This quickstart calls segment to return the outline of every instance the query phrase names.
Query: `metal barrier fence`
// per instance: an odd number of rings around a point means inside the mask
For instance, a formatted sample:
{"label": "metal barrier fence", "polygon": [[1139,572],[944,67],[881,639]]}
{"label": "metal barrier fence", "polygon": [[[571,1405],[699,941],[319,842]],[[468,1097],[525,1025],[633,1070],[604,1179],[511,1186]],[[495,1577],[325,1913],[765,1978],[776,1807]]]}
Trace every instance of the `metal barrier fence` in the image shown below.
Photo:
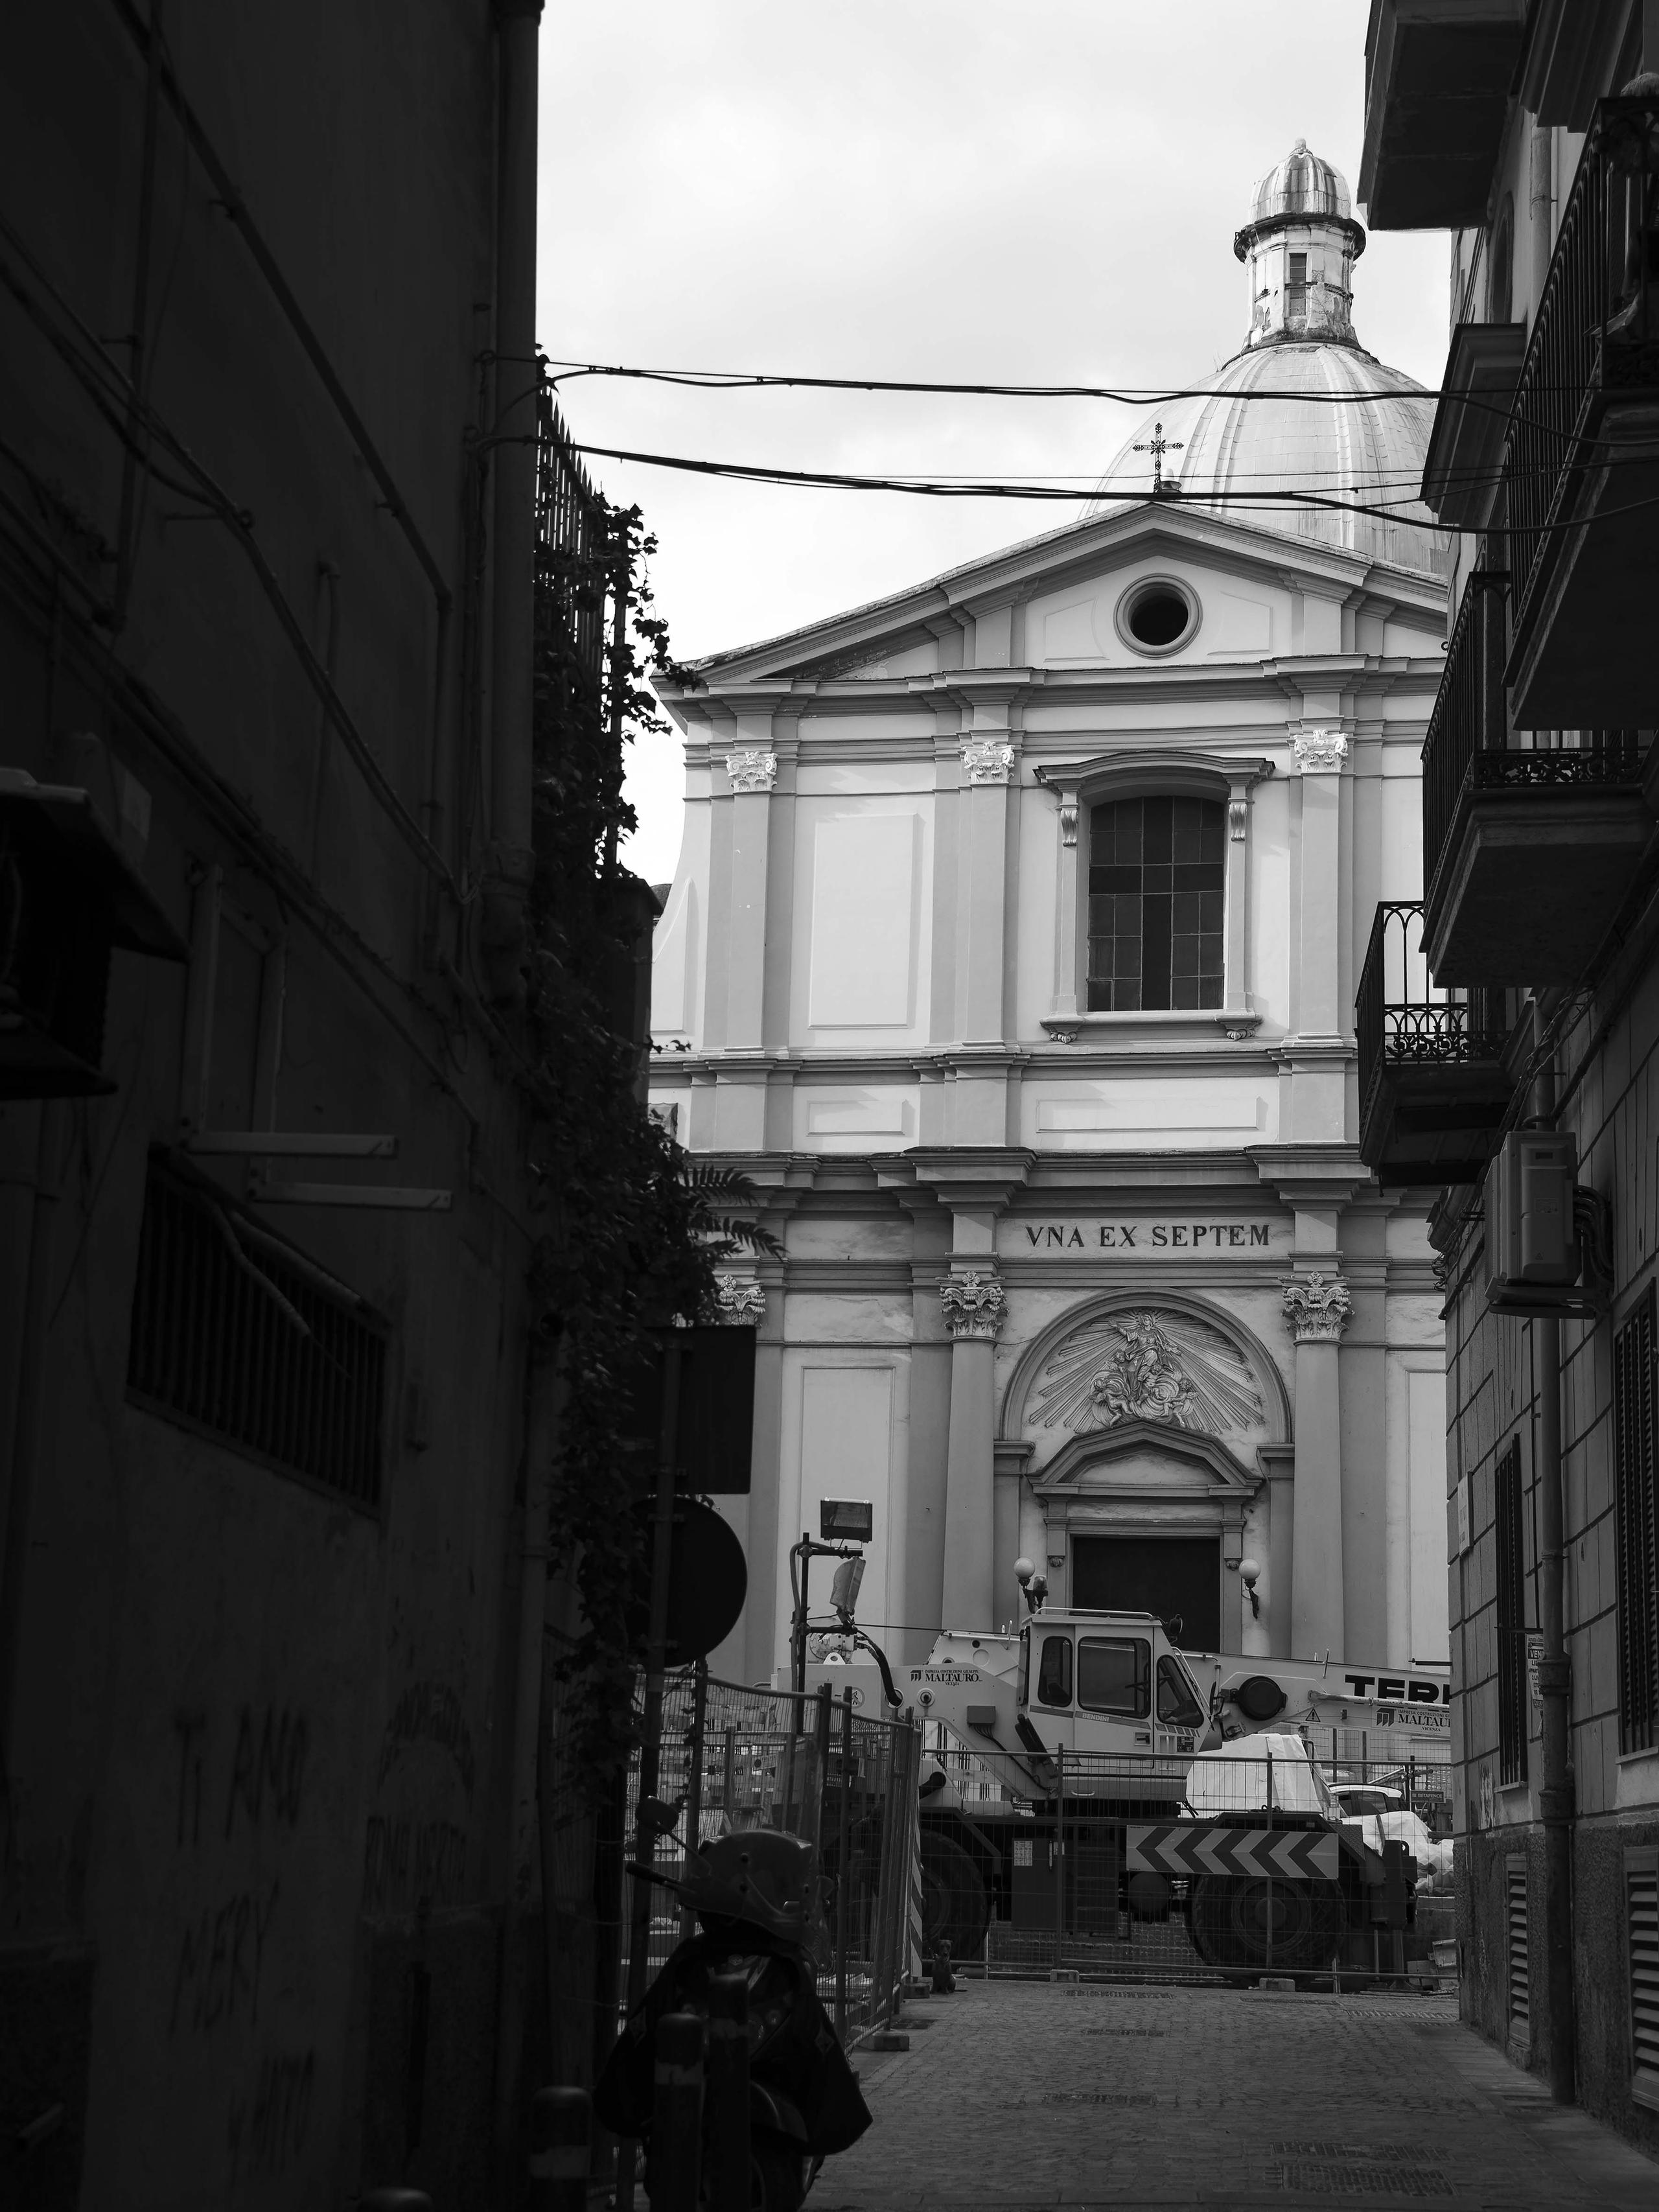
{"label": "metal barrier fence", "polygon": [[[920,1729],[913,1724],[869,1720],[829,1697],[755,1690],[714,1679],[695,1667],[665,1677],[657,1795],[682,1811],[675,1829],[659,1845],[655,1863],[665,1875],[678,1876],[689,1852],[729,1833],[767,1826],[796,1835],[813,1846],[819,1893],[808,1941],[820,1995],[844,2043],[896,2012],[907,1977],[921,1964],[918,1786]],[[696,1923],[665,1886],[653,1898],[646,1964],[647,1983]],[[629,1776],[625,1832],[636,1832],[639,1767],[636,1755]],[[618,1990],[628,1988],[631,1926],[623,1925]]]}
{"label": "metal barrier fence", "polygon": [[[1257,1757],[1169,1755],[1110,1758],[1063,1750],[1031,1757],[971,1747],[934,1731],[921,1814],[922,1879],[927,1907],[924,1951],[944,1937],[957,1961],[992,1975],[1060,1972],[1116,1978],[1206,1981],[1283,1974],[1345,1986],[1427,1972],[1431,1942],[1451,1932],[1450,1765],[1437,1744],[1381,1760],[1340,1742]],[[1416,1895],[1408,1899],[1406,1869],[1393,1844],[1417,1860]]]}

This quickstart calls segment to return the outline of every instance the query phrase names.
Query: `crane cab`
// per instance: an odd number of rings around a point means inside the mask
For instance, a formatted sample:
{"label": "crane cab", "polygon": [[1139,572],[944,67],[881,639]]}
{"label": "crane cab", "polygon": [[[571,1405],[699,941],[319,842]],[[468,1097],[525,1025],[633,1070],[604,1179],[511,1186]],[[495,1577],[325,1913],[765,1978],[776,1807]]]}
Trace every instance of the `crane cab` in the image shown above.
{"label": "crane cab", "polygon": [[1172,1644],[1160,1620],[1154,1615],[1043,1610],[1028,1620],[1021,1631],[1017,1693],[1020,1737],[1029,1750],[1035,1734],[1047,1750],[1131,1755],[1192,1754],[1200,1747],[1211,1724],[1209,1703],[1186,1656]]}

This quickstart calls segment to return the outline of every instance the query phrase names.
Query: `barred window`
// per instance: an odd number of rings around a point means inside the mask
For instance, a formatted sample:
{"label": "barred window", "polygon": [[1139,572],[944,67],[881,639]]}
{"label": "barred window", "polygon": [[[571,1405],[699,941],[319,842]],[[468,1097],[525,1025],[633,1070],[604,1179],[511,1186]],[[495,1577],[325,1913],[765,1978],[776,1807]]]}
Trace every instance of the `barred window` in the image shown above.
{"label": "barred window", "polygon": [[1520,1442],[1514,1438],[1495,1470],[1495,1522],[1497,1552],[1497,1644],[1500,1781],[1505,1784],[1524,1781],[1526,1774],[1527,1711],[1527,1644],[1525,1624],[1525,1566]]}
{"label": "barred window", "polygon": [[1621,1750],[1627,1754],[1659,1746],[1659,1551],[1656,1547],[1654,1358],[1655,1303],[1652,1285],[1613,1339],[1613,1386],[1619,1692]]}
{"label": "barred window", "polygon": [[252,1219],[205,1178],[163,1152],[150,1158],[131,1321],[126,1394],[131,1401],[186,1429],[223,1442],[243,1455],[325,1488],[363,1510],[377,1510],[380,1492],[386,1340],[384,1326],[361,1299],[300,1252]]}
{"label": "barred window", "polygon": [[1223,1003],[1225,809],[1217,801],[1167,795],[1104,803],[1090,810],[1088,1010],[1119,1012],[1220,1008]]}

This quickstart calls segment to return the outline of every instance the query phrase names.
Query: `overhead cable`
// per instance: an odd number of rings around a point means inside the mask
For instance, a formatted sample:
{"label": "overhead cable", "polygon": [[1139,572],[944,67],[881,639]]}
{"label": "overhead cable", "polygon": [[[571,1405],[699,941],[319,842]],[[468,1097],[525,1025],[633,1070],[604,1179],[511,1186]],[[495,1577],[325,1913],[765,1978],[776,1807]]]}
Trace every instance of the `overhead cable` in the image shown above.
{"label": "overhead cable", "polygon": [[[915,477],[892,477],[786,469],[579,444],[572,449],[583,455],[679,471],[756,483],[942,498],[987,498],[1077,503],[1097,496],[1095,489],[1037,483]],[[1419,502],[1407,499],[1395,506],[1283,488],[1258,490],[1204,489],[1187,498],[1176,492],[1110,495],[1149,506],[1206,507],[1231,505],[1273,509],[1310,507],[1403,523],[1450,537],[1534,538],[1584,528],[1582,520],[1538,525],[1512,529],[1488,524],[1480,526],[1445,524],[1399,510]],[[1599,521],[1659,506],[1659,495],[1602,511],[1594,519]]]}
{"label": "overhead cable", "polygon": [[589,376],[652,382],[707,391],[799,389],[945,396],[1102,400],[1145,409],[1188,399],[1224,398],[1247,402],[1275,401],[1310,404],[1411,403],[1454,400],[1474,410],[1510,416],[1510,405],[1455,389],[1361,390],[1237,389],[1214,386],[1148,387],[953,381],[659,368],[548,358],[549,380],[555,385]]}

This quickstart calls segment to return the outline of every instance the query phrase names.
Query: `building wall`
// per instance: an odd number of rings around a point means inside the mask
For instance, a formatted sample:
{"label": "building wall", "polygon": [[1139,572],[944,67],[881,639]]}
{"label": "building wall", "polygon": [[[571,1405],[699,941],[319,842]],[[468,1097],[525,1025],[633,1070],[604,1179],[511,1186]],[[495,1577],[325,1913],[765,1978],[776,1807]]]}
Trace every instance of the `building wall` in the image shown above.
{"label": "building wall", "polygon": [[[1656,1235],[1650,1090],[1659,992],[1645,917],[1624,945],[1602,948],[1583,1011],[1553,1055],[1564,1102],[1558,1125],[1577,1138],[1580,1177],[1609,1205],[1613,1267],[1600,1320],[1561,1322],[1561,1459],[1565,1547],[1564,1609],[1571,1677],[1572,1926],[1577,2092],[1585,2106],[1648,2148],[1659,2147],[1659,2116],[1632,2093],[1629,1939],[1623,1887],[1624,1852],[1651,1844],[1659,1819],[1659,1754],[1620,1756],[1612,1384],[1613,1338],[1650,1282]],[[1528,1697],[1525,1780],[1504,1789],[1499,1778],[1494,1468],[1514,1439],[1521,1443],[1527,1629],[1538,1629],[1538,1334],[1532,1323],[1486,1310],[1485,1244],[1478,1213],[1449,1193],[1433,1229],[1452,1270],[1447,1305],[1448,1532],[1457,1755],[1456,1813],[1463,1881],[1465,2015],[1521,2063],[1546,2072],[1549,2061],[1540,1811],[1541,1708]],[[1490,179],[1486,225],[1452,235],[1449,260],[1449,321],[1534,325],[1587,134],[1539,116],[1514,100]],[[1599,5],[1539,13],[1538,27],[1566,58],[1553,97],[1576,69],[1582,122],[1598,93],[1616,93],[1651,58],[1659,26],[1652,8]],[[1524,1857],[1534,1975],[1530,2031],[1520,2034],[1510,2017],[1505,1886],[1510,1862]],[[1472,532],[1459,539],[1449,603],[1454,618],[1470,569],[1503,565],[1500,551]],[[1561,733],[1515,732],[1511,744],[1552,744]],[[1468,1542],[1459,1540],[1459,1479],[1467,1486]],[[1632,638],[1630,649],[1652,665],[1648,641]],[[1524,1041],[1510,1045],[1517,1068],[1525,1057]],[[1543,1018],[1559,1003],[1545,993]]]}
{"label": "building wall", "polygon": [[[61,1109],[0,1107],[0,1423],[10,1443],[22,1370],[36,1163],[56,1185],[40,1386],[43,1413],[8,1735],[0,1942],[7,2136],[58,2101],[68,2118],[29,2170],[45,2204],[85,2204],[324,2203],[402,2178],[456,2205],[485,2198],[499,1997],[523,1331],[520,1106],[467,1034],[461,1003],[423,957],[432,888],[332,731],[250,562],[158,442],[138,487],[131,603],[110,636],[122,475],[119,443],[12,291],[0,311],[0,409],[6,419],[2,762],[44,779],[86,780],[61,740],[90,732],[152,799],[146,880],[179,932],[198,938],[213,881],[273,951],[227,925],[206,1099],[194,1097],[183,1047],[204,969],[115,955],[104,1057],[116,1090]],[[166,12],[172,66],[405,496],[453,600],[447,675],[434,703],[434,595],[164,98],[156,125],[149,394],[155,410],[222,485],[398,797],[458,871],[472,853],[477,700],[460,683],[467,432],[477,427],[494,282],[495,56],[487,0],[387,23],[368,9]],[[200,1126],[396,1135],[397,1161],[280,1164],[282,1176],[445,1188],[446,1213],[266,1206],[265,1220],[383,1316],[390,1331],[380,1504],[369,1512],[128,1401],[128,1338],[148,1153]],[[49,320],[76,315],[118,364],[134,309],[146,70],[116,10],[79,4],[38,14],[15,40],[0,98],[0,191],[35,268],[14,270]],[[252,1062],[280,961],[286,981],[281,1053]],[[252,1194],[248,1169],[210,1166],[232,1195]]]}
{"label": "building wall", "polygon": [[[1208,517],[1141,511],[1018,546],[882,610],[738,656],[670,701],[687,735],[687,833],[658,939],[653,1100],[694,1150],[728,1156],[757,1182],[786,1257],[746,1268],[765,1293],[752,1496],[730,1508],[752,1563],[749,1610],[714,1666],[762,1680],[785,1658],[793,1602],[787,1553],[825,1494],[870,1498],[877,1516],[860,1619],[914,1662],[942,1626],[1000,1626],[1018,1613],[1014,1558],[1048,1559],[1051,1588],[1069,1588],[1065,1502],[1040,1486],[1073,1429],[1027,1418],[1018,1379],[1036,1349],[1116,1297],[1240,1332],[1287,1398],[1277,1426],[1224,1431],[1214,1481],[1172,1453],[1155,1507],[1129,1495],[1159,1479],[1103,1446],[1084,1474],[1080,1526],[1205,1530],[1260,1565],[1258,1620],[1235,1572],[1224,1573],[1222,1633],[1230,1648],[1405,1662],[1444,1656],[1438,1560],[1442,1449],[1423,1387],[1438,1374],[1439,1334],[1420,1202],[1375,1190],[1357,1157],[1351,1006],[1372,905],[1419,888],[1418,751],[1441,659],[1442,595],[1434,580]],[[1079,1018],[1090,805],[1117,793],[1166,788],[1174,762],[1228,805],[1226,1011]],[[1118,626],[1126,595],[1151,577],[1175,578],[1202,610],[1195,634],[1161,661],[1133,652]],[[1288,1279],[1340,1272],[1353,1308],[1339,1346],[1299,1347],[1284,1315]],[[986,1276],[1006,1304],[995,1328],[966,1342],[940,1299],[965,1272]],[[1330,771],[1303,772],[1295,740],[1310,728],[1341,732]],[[1080,763],[1129,763],[1126,784],[1091,783]]]}
{"label": "building wall", "polygon": [[[1561,1426],[1567,1649],[1571,1665],[1571,1747],[1574,1800],[1574,1939],[1581,2092],[1586,2104],[1644,2142],[1659,2144],[1659,2123],[1630,2093],[1629,1967],[1622,1853],[1652,1843],[1659,1824],[1659,1753],[1620,1755],[1612,1402],[1612,1336],[1654,1280],[1656,1230],[1652,1117],[1659,1080],[1659,975],[1644,962],[1626,1005],[1614,1010],[1559,1119],[1578,1141],[1581,1180],[1611,1202],[1613,1278],[1603,1320],[1562,1322]],[[1459,1252],[1461,1279],[1449,1308],[1448,1379],[1451,1630],[1461,1735],[1455,1814],[1467,1842],[1470,1923],[1469,2015],[1496,2040],[1507,2043],[1505,1953],[1477,1933],[1489,1921],[1499,1924],[1505,1856],[1525,1851],[1541,1870],[1539,1798],[1541,1725],[1539,1705],[1529,1699],[1526,1779],[1505,1788],[1499,1778],[1494,1468],[1515,1437],[1521,1442],[1528,1628],[1537,1626],[1537,1380],[1534,1324],[1486,1310],[1485,1243],[1477,1231]],[[1534,2001],[1531,2039],[1511,2054],[1540,2071],[1547,2065],[1547,2017],[1540,1996]],[[1468,1482],[1470,1544],[1459,1551],[1455,1486]],[[1540,1870],[1531,1889],[1534,1956],[1541,1946]]]}

